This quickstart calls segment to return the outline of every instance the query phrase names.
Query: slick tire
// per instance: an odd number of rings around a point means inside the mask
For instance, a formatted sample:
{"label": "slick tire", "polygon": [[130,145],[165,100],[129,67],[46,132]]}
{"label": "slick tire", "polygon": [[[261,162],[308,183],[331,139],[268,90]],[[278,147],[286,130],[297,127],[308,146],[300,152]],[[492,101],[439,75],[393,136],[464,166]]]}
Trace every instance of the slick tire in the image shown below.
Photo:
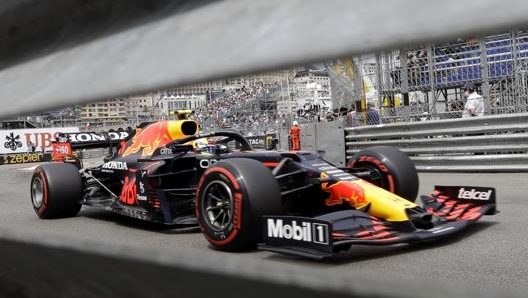
{"label": "slick tire", "polygon": [[82,179],[78,169],[75,165],[67,163],[58,163],[49,163],[38,166],[34,171],[31,179],[30,188],[31,201],[34,209],[39,218],[45,219],[69,217],[75,216],[80,210],[82,206],[81,200],[82,198]]}
{"label": "slick tire", "polygon": [[370,179],[364,179],[370,182],[410,201],[414,202],[418,193],[419,181],[418,175],[414,164],[408,155],[394,147],[388,146],[374,146],[365,149],[355,154],[347,163],[347,167],[356,169],[361,168],[371,172]]}
{"label": "slick tire", "polygon": [[253,249],[261,239],[262,227],[262,215],[281,214],[283,210],[280,191],[278,183],[270,170],[256,160],[243,158],[233,158],[216,163],[206,171],[199,182],[196,201],[196,212],[201,231],[205,237],[215,249],[226,251],[237,251]]}

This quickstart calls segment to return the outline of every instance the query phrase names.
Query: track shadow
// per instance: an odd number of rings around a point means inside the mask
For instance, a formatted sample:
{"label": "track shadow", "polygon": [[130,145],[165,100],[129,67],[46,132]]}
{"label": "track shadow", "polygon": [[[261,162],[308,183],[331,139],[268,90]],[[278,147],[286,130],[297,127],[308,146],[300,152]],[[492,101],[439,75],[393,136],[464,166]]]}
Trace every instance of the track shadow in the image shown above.
{"label": "track shadow", "polygon": [[[312,259],[296,256],[273,253],[265,257],[266,259],[282,261],[283,260],[296,260],[309,263],[314,262],[321,264],[336,265],[340,265],[365,261],[375,259],[388,257],[447,246],[464,240],[472,235],[480,232],[496,224],[496,222],[486,221],[481,221],[467,227],[466,229],[457,234],[447,238],[424,242],[409,244],[405,243],[389,245],[372,246],[366,245],[357,245],[353,246],[348,250],[337,253],[334,257],[320,260],[318,259]],[[161,223],[151,222],[122,215],[109,211],[96,208],[84,207],[78,216],[107,222],[126,227],[160,233],[170,235],[196,233],[200,232],[198,227],[194,227],[181,229],[176,229],[174,226]],[[257,250],[252,249],[248,250],[233,252],[239,254],[253,253]],[[210,244],[210,249],[215,249]]]}
{"label": "track shadow", "polygon": [[166,224],[138,219],[115,213],[111,211],[104,210],[94,207],[83,207],[78,216],[112,223],[118,225],[131,228],[144,230],[166,234],[183,234],[200,232],[198,227],[185,227],[179,228],[173,225]]}
{"label": "track shadow", "polygon": [[333,257],[321,260],[317,259],[311,259],[295,256],[277,254],[273,254],[266,258],[271,260],[298,259],[299,261],[309,263],[316,262],[320,264],[337,265],[341,265],[388,257],[393,256],[431,249],[435,249],[441,247],[451,245],[460,241],[464,241],[467,237],[480,232],[496,224],[496,222],[488,222],[482,221],[469,226],[464,230],[457,234],[447,238],[424,242],[410,244],[404,243],[389,245],[370,246],[368,245],[357,245],[353,246],[348,250],[338,253]]}

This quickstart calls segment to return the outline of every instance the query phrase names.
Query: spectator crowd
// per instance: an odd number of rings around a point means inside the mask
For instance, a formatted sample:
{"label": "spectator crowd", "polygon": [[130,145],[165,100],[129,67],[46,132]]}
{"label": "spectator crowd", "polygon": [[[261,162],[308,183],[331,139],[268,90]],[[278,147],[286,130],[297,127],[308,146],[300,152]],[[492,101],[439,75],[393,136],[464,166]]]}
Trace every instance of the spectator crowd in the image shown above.
{"label": "spectator crowd", "polygon": [[260,83],[250,86],[244,86],[239,89],[226,90],[220,95],[210,100],[206,105],[200,108],[195,111],[195,118],[201,123],[204,130],[208,130],[220,128],[235,128],[251,135],[258,135],[273,131],[279,127],[286,127],[290,123],[286,120],[291,118],[292,115],[280,114],[274,109],[267,109],[265,106],[268,98],[273,98],[275,94],[281,90],[280,81],[273,81],[268,83]]}

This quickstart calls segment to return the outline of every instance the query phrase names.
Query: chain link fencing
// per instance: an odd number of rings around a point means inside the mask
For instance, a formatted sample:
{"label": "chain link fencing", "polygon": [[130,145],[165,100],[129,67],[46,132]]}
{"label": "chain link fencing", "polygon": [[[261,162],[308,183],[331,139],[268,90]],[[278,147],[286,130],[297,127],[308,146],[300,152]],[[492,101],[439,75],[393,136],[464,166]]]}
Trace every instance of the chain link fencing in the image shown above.
{"label": "chain link fencing", "polygon": [[527,112],[528,104],[528,33],[524,30],[517,30],[506,33],[479,37],[462,37],[451,42],[382,52],[356,57],[340,59],[327,63],[328,71],[332,86],[332,97],[333,105],[341,110],[347,110],[347,115],[341,113],[342,118],[346,116],[348,126],[367,125],[368,120],[365,113],[366,103],[371,102],[375,105],[381,117],[381,123],[420,121],[435,119],[448,119],[461,117],[465,102],[464,95],[460,88],[467,83],[473,83],[477,88],[477,92],[483,96],[486,108],[486,114],[506,114]]}

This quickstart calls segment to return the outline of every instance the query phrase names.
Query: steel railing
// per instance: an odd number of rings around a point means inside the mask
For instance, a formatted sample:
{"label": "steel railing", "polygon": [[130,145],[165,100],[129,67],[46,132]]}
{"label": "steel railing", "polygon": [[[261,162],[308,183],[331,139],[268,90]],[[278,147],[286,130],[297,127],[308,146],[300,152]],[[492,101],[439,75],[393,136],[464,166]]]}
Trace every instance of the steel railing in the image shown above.
{"label": "steel railing", "polygon": [[346,161],[355,153],[367,147],[377,145],[388,145],[396,147],[407,153],[414,162],[418,171],[476,171],[489,172],[528,171],[528,113],[500,115],[467,118],[398,123],[350,128],[345,128]]}

